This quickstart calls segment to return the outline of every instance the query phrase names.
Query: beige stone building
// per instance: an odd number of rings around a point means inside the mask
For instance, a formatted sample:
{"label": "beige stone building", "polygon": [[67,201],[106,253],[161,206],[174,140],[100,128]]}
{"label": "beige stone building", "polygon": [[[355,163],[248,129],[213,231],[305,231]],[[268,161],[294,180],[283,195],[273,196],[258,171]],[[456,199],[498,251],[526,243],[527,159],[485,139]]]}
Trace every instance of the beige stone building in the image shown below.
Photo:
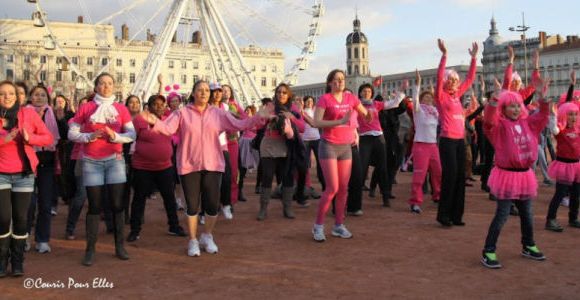
{"label": "beige stone building", "polygon": [[[32,20],[0,19],[0,79],[22,80],[30,84],[36,84],[34,73],[43,65],[40,75],[41,80],[52,86],[55,92],[71,96],[76,91],[81,95],[91,90],[91,86],[86,82],[91,82],[95,76],[104,71],[111,73],[117,80],[116,94],[119,99],[126,97],[130,92],[153,44],[154,35],[148,32],[146,40],[129,40],[129,28],[123,27],[120,38],[115,35],[115,28],[110,25],[100,25],[84,24],[80,16],[78,23],[50,22],[49,27],[53,35],[59,42],[55,45],[46,38],[47,32],[46,27],[35,27]],[[214,81],[209,51],[201,42],[200,34],[196,32],[189,41],[173,41],[164,61],[161,71],[165,85],[177,84],[181,86],[180,93],[187,94],[196,80],[203,79]],[[279,49],[263,49],[256,46],[240,47],[243,57],[262,93],[269,96],[284,76],[284,54]]]}

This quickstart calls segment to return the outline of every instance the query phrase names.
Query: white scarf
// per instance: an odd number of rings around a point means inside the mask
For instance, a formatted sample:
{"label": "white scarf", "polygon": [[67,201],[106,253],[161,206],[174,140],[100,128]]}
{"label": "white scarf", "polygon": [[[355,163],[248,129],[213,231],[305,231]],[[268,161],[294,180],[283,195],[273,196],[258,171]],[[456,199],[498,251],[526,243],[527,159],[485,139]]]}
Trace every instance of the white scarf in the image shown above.
{"label": "white scarf", "polygon": [[93,123],[98,123],[102,124],[113,123],[115,122],[118,115],[118,113],[116,109],[113,105],[116,97],[114,95],[108,98],[103,97],[98,94],[96,94],[93,101],[98,105],[97,109],[90,117],[90,121]]}

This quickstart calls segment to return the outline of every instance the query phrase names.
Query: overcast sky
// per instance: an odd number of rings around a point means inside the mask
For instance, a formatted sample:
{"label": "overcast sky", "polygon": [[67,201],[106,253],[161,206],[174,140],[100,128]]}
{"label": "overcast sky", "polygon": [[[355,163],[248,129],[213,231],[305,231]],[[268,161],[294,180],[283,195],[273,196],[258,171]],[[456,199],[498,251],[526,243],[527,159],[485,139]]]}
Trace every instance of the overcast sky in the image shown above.
{"label": "overcast sky", "polygon": [[[357,8],[363,31],[369,38],[370,68],[373,75],[388,74],[436,67],[440,56],[435,40],[440,37],[447,41],[449,52],[449,64],[469,63],[468,50],[472,41],[482,42],[488,36],[490,16],[495,15],[500,35],[505,39],[515,39],[519,36],[509,31],[507,27],[521,25],[521,12],[525,12],[527,26],[531,27],[527,35],[534,38],[540,30],[549,34],[574,35],[580,32],[580,1],[574,0],[378,0],[325,0],[326,14],[322,19],[322,33],[318,40],[317,51],[312,58],[309,69],[299,75],[299,84],[322,82],[328,71],[335,68],[345,68],[345,38],[352,30],[352,23]],[[225,19],[241,46],[251,43],[256,43],[264,47],[275,47],[284,49],[289,65],[299,50],[288,41],[302,42],[306,40],[309,18],[299,10],[311,5],[315,0],[288,0],[284,1],[266,0],[217,0]],[[51,20],[76,21],[76,15],[85,15],[85,20],[95,22],[136,1],[143,3],[131,12],[111,21],[119,33],[120,24],[128,23],[133,33],[168,0],[39,0]],[[28,18],[35,7],[23,0],[0,0],[2,18]],[[159,17],[151,22],[150,26],[154,32],[158,31],[166,14],[166,9],[160,12]]]}

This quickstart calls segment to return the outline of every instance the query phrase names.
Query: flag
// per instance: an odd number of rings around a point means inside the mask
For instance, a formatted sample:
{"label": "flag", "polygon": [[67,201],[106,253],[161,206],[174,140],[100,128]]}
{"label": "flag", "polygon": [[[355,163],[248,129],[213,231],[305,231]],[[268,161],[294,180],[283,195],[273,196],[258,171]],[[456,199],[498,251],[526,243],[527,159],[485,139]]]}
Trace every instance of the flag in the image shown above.
{"label": "flag", "polygon": [[382,76],[378,76],[374,78],[372,84],[375,87],[380,87],[382,84]]}

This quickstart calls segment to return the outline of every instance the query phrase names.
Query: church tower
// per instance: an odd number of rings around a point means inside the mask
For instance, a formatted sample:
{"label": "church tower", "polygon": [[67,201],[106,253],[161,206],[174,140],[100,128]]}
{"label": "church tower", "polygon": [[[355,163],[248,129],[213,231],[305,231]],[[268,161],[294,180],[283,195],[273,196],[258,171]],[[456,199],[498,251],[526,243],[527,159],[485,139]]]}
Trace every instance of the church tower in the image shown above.
{"label": "church tower", "polygon": [[367,82],[371,82],[371,78],[369,66],[368,40],[365,34],[361,30],[361,24],[357,14],[353,23],[353,31],[346,37],[347,63],[347,68],[346,70],[347,80],[346,84],[349,89],[356,93],[359,85]]}

